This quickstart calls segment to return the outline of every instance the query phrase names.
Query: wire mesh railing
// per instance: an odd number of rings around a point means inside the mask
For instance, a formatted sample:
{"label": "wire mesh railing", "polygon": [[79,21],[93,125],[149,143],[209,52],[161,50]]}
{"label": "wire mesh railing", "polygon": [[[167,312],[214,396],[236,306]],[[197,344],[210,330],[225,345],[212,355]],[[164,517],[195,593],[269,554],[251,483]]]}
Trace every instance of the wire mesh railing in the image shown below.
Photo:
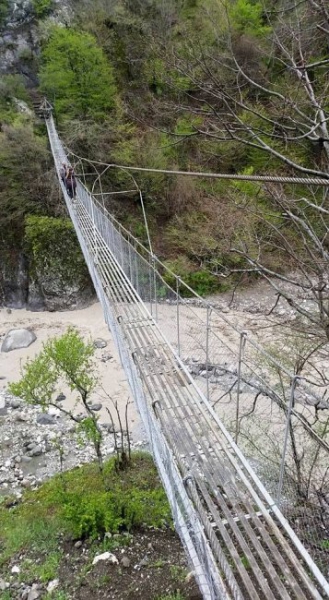
{"label": "wire mesh railing", "polygon": [[[252,582],[240,564],[247,557],[241,552],[237,576],[231,568],[235,550],[229,544],[223,523],[227,508],[223,508],[222,519],[212,522],[219,530],[208,525],[214,502],[198,472],[193,465],[193,453],[207,454],[207,463],[220,464],[224,452],[228,464],[234,465],[236,479],[228,478],[227,488],[235,491],[236,482],[241,481],[245,484],[244,500],[249,493],[253,501],[246,504],[251,515],[257,503],[265,520],[272,511],[305,559],[305,553],[293,532],[281,517],[279,505],[322,571],[323,576],[311,560],[306,558],[308,566],[325,593],[329,596],[329,584],[325,582],[328,532],[327,492],[328,434],[325,419],[316,427],[312,426],[312,407],[304,398],[320,401],[316,392],[299,379],[293,376],[251,338],[205,300],[196,295],[182,280],[170,271],[109,214],[101,203],[92,198],[85,186],[78,182],[78,207],[68,206],[99,297],[102,302],[106,319],[112,331],[135,398],[144,421],[155,457],[170,500],[178,530],[187,549],[205,598],[245,597],[256,598]],[[181,429],[177,428],[177,448],[173,436],[169,447],[158,426],[175,429],[177,422],[169,421],[159,407],[169,399],[155,400],[150,391],[152,384],[155,396],[160,394],[154,383],[154,366],[157,360],[158,376],[169,386],[173,371],[166,371],[164,358],[154,345],[151,337],[143,339],[153,321],[158,324],[163,344],[167,344],[178,358],[176,365],[185,394],[188,385],[200,391],[200,424],[203,398],[207,399],[248,459],[253,472],[220,424],[220,430],[226,441],[218,453],[211,434],[199,426],[199,435],[189,441],[179,439]],[[57,167],[66,158],[52,122],[48,122],[48,130]],[[235,502],[232,535],[247,552],[234,523],[235,518],[247,527],[244,513],[239,512]],[[192,413],[182,403],[182,427],[191,428]],[[112,260],[120,281],[109,275],[108,265]],[[148,390],[157,419],[143,397]],[[137,353],[129,351],[129,338],[140,348]],[[143,373],[137,369],[140,353],[144,354]],[[129,328],[121,330],[118,323],[123,323],[129,314]],[[220,565],[221,576],[215,576],[214,564]],[[224,540],[224,551],[217,544],[218,535]],[[266,593],[259,597],[272,597],[260,575]],[[267,509],[263,510],[258,493],[263,495]],[[303,598],[305,592],[299,591],[290,597]],[[190,433],[194,435],[199,425],[197,419]],[[176,389],[173,396],[173,407],[179,393]],[[322,597],[313,589],[311,597]],[[202,469],[206,474],[208,468],[203,460]],[[276,597],[287,597],[282,590]]]}
{"label": "wire mesh railing", "polygon": [[166,338],[175,349],[205,395],[250,462],[263,483],[276,500],[285,515],[298,531],[300,536],[321,568],[326,570],[329,558],[329,405],[319,413],[316,408],[319,402],[326,407],[321,389],[290,373],[278,360],[251,338],[249,332],[240,331],[225,314],[221,313],[206,300],[198,296],[184,281],[169,270],[108,213],[101,203],[97,203],[96,226],[105,235],[104,215],[115,226],[111,235],[111,246],[127,276],[150,311]]}

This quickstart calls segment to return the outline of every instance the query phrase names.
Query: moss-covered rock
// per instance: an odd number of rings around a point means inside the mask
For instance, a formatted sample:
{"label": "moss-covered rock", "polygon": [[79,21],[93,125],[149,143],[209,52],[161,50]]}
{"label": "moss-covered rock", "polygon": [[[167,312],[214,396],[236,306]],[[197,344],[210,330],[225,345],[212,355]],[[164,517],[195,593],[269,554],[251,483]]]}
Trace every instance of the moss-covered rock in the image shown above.
{"label": "moss-covered rock", "polygon": [[59,218],[31,215],[26,218],[25,225],[25,251],[29,261],[29,290],[27,304],[30,309],[60,310],[78,308],[84,306],[90,302],[94,295],[93,289],[86,265],[77,240],[73,226],[70,220],[66,218]]}

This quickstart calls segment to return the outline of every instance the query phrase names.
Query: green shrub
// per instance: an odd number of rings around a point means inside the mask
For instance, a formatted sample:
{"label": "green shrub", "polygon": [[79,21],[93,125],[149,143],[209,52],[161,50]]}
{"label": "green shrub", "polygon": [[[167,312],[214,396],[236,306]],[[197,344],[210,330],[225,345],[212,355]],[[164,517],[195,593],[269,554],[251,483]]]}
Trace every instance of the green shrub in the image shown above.
{"label": "green shrub", "polygon": [[24,80],[22,76],[18,75],[2,75],[0,81],[0,104],[11,101],[13,97],[27,102],[29,98],[26,89],[24,85]]}
{"label": "green shrub", "polygon": [[228,288],[222,284],[217,277],[205,269],[196,270],[194,265],[182,256],[173,261],[167,261],[166,266],[171,270],[164,272],[163,277],[164,281],[172,288],[176,291],[176,278],[170,271],[174,273],[182,279],[182,282],[180,286],[180,295],[183,297],[191,297],[193,295],[188,288],[184,286],[184,282],[194,290],[199,296],[204,296],[212,293],[216,291],[224,291]]}
{"label": "green shrub", "polygon": [[2,26],[8,14],[9,6],[9,0],[0,0],[0,27]]}
{"label": "green shrub", "polygon": [[234,28],[240,33],[246,33],[256,36],[262,36],[268,34],[272,29],[263,22],[263,7],[261,2],[258,2],[246,0],[236,0],[230,7],[229,12]]}
{"label": "green shrub", "polygon": [[74,537],[95,537],[106,532],[116,533],[121,530],[126,530],[146,526],[161,527],[168,521],[169,515],[166,498],[162,489],[148,490],[129,489],[124,491],[121,485],[117,485],[113,489],[99,493],[92,492],[82,497],[79,492],[65,492],[62,497],[63,507],[63,515]]}
{"label": "green shrub", "polygon": [[27,249],[31,262],[31,270],[37,274],[41,274],[49,279],[53,278],[61,286],[76,284],[83,286],[89,281],[88,271],[80,248],[76,236],[73,225],[70,219],[41,216],[35,216],[29,215],[25,221],[25,240]]}
{"label": "green shrub", "polygon": [[160,527],[170,521],[170,512],[167,500],[150,455],[136,452],[133,456],[130,468],[118,475],[115,471],[115,459],[111,459],[104,465],[104,480],[90,465],[86,477],[86,470],[73,472],[67,481],[64,489],[59,485],[53,487],[53,491],[48,495],[48,499],[60,506],[60,512],[66,523],[67,527],[74,537],[95,537],[106,532],[116,533],[120,531],[146,526]]}
{"label": "green shrub", "polygon": [[115,469],[115,458],[110,459],[104,466],[103,476],[98,472],[96,465],[91,464],[56,477],[42,487],[36,496],[48,511],[53,512],[61,518],[65,524],[65,528],[75,537],[88,536],[94,537],[107,531],[115,533],[121,530],[130,530],[144,525],[158,527],[170,521],[170,511],[166,497],[152,460],[151,456],[145,453],[134,453],[129,468],[125,471],[118,474]]}
{"label": "green shrub", "polygon": [[217,277],[213,275],[206,270],[199,270],[189,274],[188,278],[186,283],[200,295],[202,296],[210,294],[214,292],[219,289],[220,285]]}
{"label": "green shrub", "polygon": [[42,54],[43,65],[40,71],[40,79],[41,87],[53,103],[58,114],[64,114],[68,117],[75,118],[91,117],[95,119],[103,120],[108,112],[114,108],[116,103],[116,88],[111,67],[102,49],[98,46],[94,37],[88,34],[61,27],[54,27]]}
{"label": "green shrub", "polygon": [[51,12],[53,3],[52,0],[32,0],[32,5],[35,13],[38,18],[42,18],[46,16]]}
{"label": "green shrub", "polygon": [[169,505],[151,456],[146,453],[132,453],[132,460],[128,469],[118,474],[115,469],[115,457],[104,463],[103,475],[101,475],[95,463],[85,465],[54,477],[42,485],[38,490],[26,492],[20,505],[10,509],[0,506],[0,566],[5,563],[15,554],[24,548],[48,552],[49,558],[39,569],[39,575],[45,580],[52,577],[57,564],[58,536],[64,535],[76,538],[81,536],[95,538],[107,531],[114,533],[123,530],[130,530],[144,526],[161,527],[172,523]]}

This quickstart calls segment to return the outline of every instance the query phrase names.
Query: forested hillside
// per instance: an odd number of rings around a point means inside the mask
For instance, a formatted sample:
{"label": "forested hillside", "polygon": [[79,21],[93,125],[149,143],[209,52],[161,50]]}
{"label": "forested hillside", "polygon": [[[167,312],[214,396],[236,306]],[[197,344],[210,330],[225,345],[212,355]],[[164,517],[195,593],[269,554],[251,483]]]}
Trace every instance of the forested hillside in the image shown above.
{"label": "forested hillside", "polygon": [[[95,0],[73,0],[69,3],[32,0],[29,16],[36,33],[30,50],[24,49],[9,73],[2,76],[0,90],[1,149],[0,154],[1,243],[10,252],[20,242],[29,249],[25,228],[26,215],[57,216],[64,214],[54,177],[44,129],[22,105],[21,100],[30,105],[36,91],[52,101],[60,133],[75,154],[99,162],[145,167],[224,173],[270,174],[328,178],[329,137],[327,127],[328,118],[329,12],[325,0],[307,0],[296,4],[283,0]],[[202,294],[226,288],[245,272],[243,282],[258,272],[283,272],[323,264],[323,250],[327,245],[326,188],[189,178],[137,172],[133,176],[143,193],[155,253]],[[146,242],[138,193],[125,196],[108,196],[108,206],[135,235]],[[129,174],[119,169],[109,169],[103,179],[103,190],[116,192],[136,186]],[[1,1],[1,25],[5,30],[10,2]]]}

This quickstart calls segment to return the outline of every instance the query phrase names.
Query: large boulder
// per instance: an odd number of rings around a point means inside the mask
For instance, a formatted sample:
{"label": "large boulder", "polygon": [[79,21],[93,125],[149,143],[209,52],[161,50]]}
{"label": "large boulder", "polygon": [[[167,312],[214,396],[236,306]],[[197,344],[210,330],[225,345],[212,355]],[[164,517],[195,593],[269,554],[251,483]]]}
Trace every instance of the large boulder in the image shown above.
{"label": "large boulder", "polygon": [[53,415],[46,413],[41,413],[37,416],[36,420],[38,424],[45,425],[53,425],[57,422],[56,421]]}
{"label": "large boulder", "polygon": [[[0,394],[0,416],[6,415],[7,413],[6,403],[6,399],[5,399],[4,395]],[[0,589],[1,591],[1,586]]]}
{"label": "large boulder", "polygon": [[18,349],[29,347],[36,339],[36,335],[31,331],[27,329],[13,329],[8,332],[3,341],[1,348],[1,352],[9,352]]}

